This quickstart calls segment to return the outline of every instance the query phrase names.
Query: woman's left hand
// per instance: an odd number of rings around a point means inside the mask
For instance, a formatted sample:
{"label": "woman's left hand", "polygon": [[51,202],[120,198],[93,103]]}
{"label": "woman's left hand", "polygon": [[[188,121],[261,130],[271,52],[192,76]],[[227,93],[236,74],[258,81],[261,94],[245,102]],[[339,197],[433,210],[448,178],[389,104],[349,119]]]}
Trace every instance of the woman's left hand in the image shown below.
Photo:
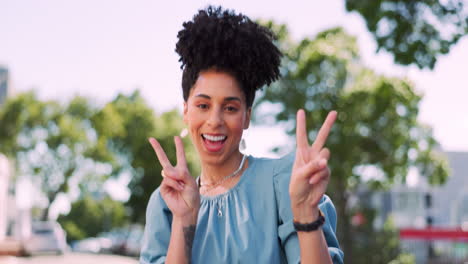
{"label": "woman's left hand", "polygon": [[294,219],[297,221],[312,221],[316,219],[318,215],[318,205],[327,188],[330,176],[330,171],[327,165],[330,154],[329,150],[324,147],[326,140],[335,121],[337,116],[337,112],[333,111],[329,113],[316,138],[313,144],[309,146],[306,128],[306,122],[305,113],[302,109],[297,112],[296,137],[297,146],[296,147],[296,154],[289,187],[289,191]]}

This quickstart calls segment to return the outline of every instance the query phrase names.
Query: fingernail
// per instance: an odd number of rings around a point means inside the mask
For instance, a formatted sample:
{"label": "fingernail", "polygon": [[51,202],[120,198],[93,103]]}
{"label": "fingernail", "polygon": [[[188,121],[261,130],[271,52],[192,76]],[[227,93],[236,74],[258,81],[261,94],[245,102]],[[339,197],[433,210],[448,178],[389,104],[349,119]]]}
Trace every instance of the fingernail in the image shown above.
{"label": "fingernail", "polygon": [[319,162],[319,166],[322,167],[323,167],[327,164],[327,160],[325,159],[321,159]]}
{"label": "fingernail", "polygon": [[177,184],[179,185],[181,191],[182,190],[184,189],[184,184],[182,183]]}

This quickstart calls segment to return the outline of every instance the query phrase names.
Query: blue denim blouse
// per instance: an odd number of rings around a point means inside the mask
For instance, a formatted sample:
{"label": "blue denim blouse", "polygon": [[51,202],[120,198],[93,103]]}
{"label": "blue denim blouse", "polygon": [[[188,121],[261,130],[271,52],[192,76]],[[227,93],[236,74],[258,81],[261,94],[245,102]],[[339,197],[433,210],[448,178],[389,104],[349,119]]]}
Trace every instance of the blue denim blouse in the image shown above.
{"label": "blue denim blouse", "polygon": [[[288,189],[292,166],[294,159],[294,153],[279,159],[248,157],[249,166],[244,172],[236,185],[227,192],[216,196],[201,196],[201,202],[195,236],[192,249],[192,263],[300,263],[300,251],[298,238],[293,226],[293,220]],[[164,263],[169,245],[172,219],[172,214],[162,198],[158,187],[152,195],[147,208],[146,223],[140,258],[140,263]],[[320,202],[319,207],[325,215],[326,222],[322,228],[333,263],[343,263],[343,253],[339,246],[335,233],[337,217],[333,203],[328,196],[324,195]]]}

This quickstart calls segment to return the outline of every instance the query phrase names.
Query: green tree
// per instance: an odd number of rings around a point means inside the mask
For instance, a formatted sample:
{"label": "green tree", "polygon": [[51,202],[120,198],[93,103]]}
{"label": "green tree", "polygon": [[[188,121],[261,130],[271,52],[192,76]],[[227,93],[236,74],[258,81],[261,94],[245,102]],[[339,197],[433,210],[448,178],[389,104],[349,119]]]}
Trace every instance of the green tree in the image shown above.
{"label": "green tree", "polygon": [[[255,106],[256,122],[279,121],[285,125],[287,133],[293,136],[295,132],[295,116],[298,108],[305,108],[307,115],[307,129],[310,133],[310,141],[314,139],[319,128],[329,111],[338,110],[338,118],[327,141],[327,146],[332,154],[329,163],[332,173],[328,191],[336,206],[339,218],[338,225],[338,236],[348,259],[353,259],[354,254],[364,254],[364,252],[353,252],[358,249],[353,241],[355,231],[350,222],[353,210],[349,202],[350,194],[354,193],[359,185],[364,182],[363,177],[368,171],[373,171],[374,178],[366,183],[375,188],[386,187],[395,182],[404,182],[409,167],[417,167],[433,184],[443,182],[448,174],[448,167],[445,159],[433,150],[437,145],[429,128],[417,122],[418,108],[421,96],[416,93],[410,81],[378,75],[361,64],[355,38],[347,34],[340,28],[334,28],[320,33],[313,39],[306,38],[296,43],[290,40],[286,26],[279,26],[270,22],[266,24],[278,34],[278,45],[284,54],[281,69],[282,79],[261,93]],[[274,120],[267,117],[273,114]]]}
{"label": "green tree", "polygon": [[[93,119],[97,131],[99,136],[98,141],[121,157],[121,165],[116,167],[119,171],[114,173],[128,172],[132,175],[129,185],[131,192],[130,200],[125,204],[132,210],[130,214],[132,221],[144,223],[145,219],[146,206],[153,191],[159,186],[162,179],[161,174],[162,168],[157,159],[153,150],[148,142],[149,137],[156,137],[165,150],[170,160],[175,162],[176,156],[173,137],[179,134],[184,126],[181,115],[175,110],[158,115],[149,107],[138,91],[128,96],[120,94],[111,102],[104,106]],[[189,140],[185,139],[185,143],[188,166],[193,175],[197,175],[199,169],[197,159]]]}
{"label": "green tree", "polygon": [[[76,97],[64,106],[55,101],[40,101],[32,91],[10,99],[0,111],[0,151],[8,155],[16,161],[19,176],[31,176],[36,184],[48,198],[49,204],[53,203],[59,193],[67,194],[73,182],[83,194],[104,195],[103,184],[110,177],[130,176],[131,180],[128,186],[132,193],[126,205],[130,210],[131,221],[144,222],[146,208],[150,195],[160,185],[162,169],[148,141],[148,137],[156,137],[165,149],[169,159],[175,161],[176,155],[172,137],[178,135],[184,126],[181,115],[175,110],[158,115],[149,107],[138,91],[127,96],[120,94],[113,100],[100,108],[93,106],[87,98]],[[197,176],[199,167],[193,147],[185,138],[187,159],[190,171]],[[43,212],[42,219],[48,218],[48,206]]]}
{"label": "green tree", "polygon": [[58,218],[58,222],[63,226],[67,234],[67,241],[80,240],[89,237],[94,237],[103,232],[110,231],[112,228],[124,226],[128,221],[125,207],[124,207],[123,203],[112,200],[110,197],[106,196],[101,199],[96,199],[88,195],[84,195],[83,198],[73,203],[70,212],[66,215],[62,215]]}
{"label": "green tree", "polygon": [[[95,132],[89,119],[96,110],[83,97],[76,97],[65,106],[55,101],[40,101],[33,92],[28,92],[9,99],[0,111],[0,151],[12,158],[16,164],[18,177],[29,177],[35,185],[40,187],[51,205],[59,193],[67,193],[70,187],[70,181],[74,176],[78,179],[84,175],[93,175],[92,179],[100,181],[107,176],[107,169],[101,169],[109,160],[104,159],[107,155],[95,156],[92,160],[87,153],[95,153]],[[47,219],[49,207],[43,210],[42,219]]]}
{"label": "green tree", "polygon": [[433,69],[439,55],[447,54],[452,46],[456,44],[460,39],[468,33],[468,19],[467,2],[463,0],[451,0],[447,1],[433,0],[406,1],[402,0],[374,0],[370,1],[354,0],[345,0],[345,3],[347,11],[356,11],[364,18],[367,27],[377,42],[378,49],[383,49],[394,55],[395,62],[400,64],[407,65],[414,63],[420,68],[428,68]]}

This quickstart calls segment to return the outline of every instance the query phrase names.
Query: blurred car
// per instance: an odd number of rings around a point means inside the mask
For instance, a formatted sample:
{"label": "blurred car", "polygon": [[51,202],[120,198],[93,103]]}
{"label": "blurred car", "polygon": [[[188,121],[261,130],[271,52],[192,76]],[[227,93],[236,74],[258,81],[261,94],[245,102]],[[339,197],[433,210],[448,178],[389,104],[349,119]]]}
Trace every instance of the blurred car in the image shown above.
{"label": "blurred car", "polygon": [[141,245],[143,237],[144,230],[142,226],[136,225],[134,225],[130,227],[129,232],[127,238],[125,242],[124,251],[123,253],[128,256],[134,256],[136,257],[140,255]]}
{"label": "blurred car", "polygon": [[24,244],[24,248],[26,253],[31,255],[41,253],[51,253],[62,254],[66,251],[67,247],[66,238],[66,234],[58,222],[54,221],[38,221],[32,223],[32,231],[31,236]]}
{"label": "blurred car", "polygon": [[106,244],[102,251],[115,254],[124,255],[125,243],[127,239],[128,234],[128,230],[124,228],[119,228],[111,231],[105,232],[100,234],[98,237],[107,239],[111,241],[110,247]]}
{"label": "blurred car", "polygon": [[111,250],[112,242],[109,238],[99,237],[91,237],[82,240],[76,241],[72,244],[72,250],[76,252],[93,253],[111,253]]}
{"label": "blurred car", "polygon": [[[113,254],[123,255],[130,256],[138,257],[140,252],[141,246],[141,242],[143,235],[143,227],[139,225],[131,225],[126,227],[116,228],[110,231],[99,234],[98,237],[101,240],[101,248],[100,252],[109,252]],[[106,243],[102,243],[107,240],[104,239],[110,240],[111,244]]]}

